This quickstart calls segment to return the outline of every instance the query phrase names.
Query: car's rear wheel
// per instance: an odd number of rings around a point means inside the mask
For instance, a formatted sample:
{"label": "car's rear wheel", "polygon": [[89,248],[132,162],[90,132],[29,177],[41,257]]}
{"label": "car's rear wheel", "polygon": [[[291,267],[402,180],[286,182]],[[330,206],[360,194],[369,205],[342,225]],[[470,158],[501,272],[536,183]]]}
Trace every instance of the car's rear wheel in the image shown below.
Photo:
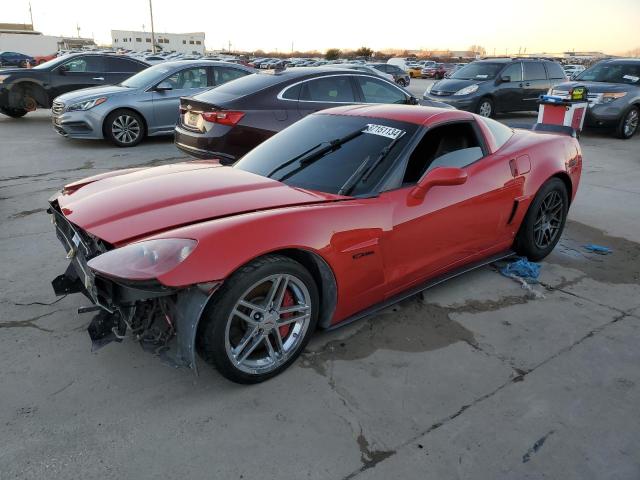
{"label": "car's rear wheel", "polygon": [[559,240],[565,225],[567,216],[569,203],[567,189],[563,181],[558,178],[551,178],[539,190],[529,208],[516,238],[515,247],[517,253],[527,257],[533,261],[539,261],[549,255]]}
{"label": "car's rear wheel", "polygon": [[401,86],[402,87],[406,87],[407,85],[407,84],[406,80],[402,79],[403,78],[397,80],[397,84]]}
{"label": "car's rear wheel", "polygon": [[481,116],[489,118],[494,115],[494,104],[490,98],[485,97],[480,100],[476,109],[476,113]]}
{"label": "car's rear wheel", "polygon": [[269,255],[253,261],[237,271],[225,282],[205,311],[198,333],[198,345],[201,356],[216,367],[222,375],[232,381],[245,384],[258,383],[277,375],[292,364],[304,348],[316,326],[318,315],[319,298],[317,287],[310,273],[299,263],[287,257],[276,255]]}
{"label": "car's rear wheel", "polygon": [[122,147],[132,147],[137,145],[141,142],[145,135],[145,125],[141,116],[137,113],[131,110],[120,109],[113,112],[108,115],[104,124],[104,136],[117,146]]}
{"label": "car's rear wheel", "polygon": [[640,110],[637,106],[632,106],[622,118],[620,121],[616,130],[616,135],[620,138],[624,139],[628,139],[632,137],[637,132],[639,124],[640,118]]}
{"label": "car's rear wheel", "polygon": [[0,112],[10,117],[14,118],[18,118],[22,117],[28,113],[26,109],[18,108],[0,107]]}

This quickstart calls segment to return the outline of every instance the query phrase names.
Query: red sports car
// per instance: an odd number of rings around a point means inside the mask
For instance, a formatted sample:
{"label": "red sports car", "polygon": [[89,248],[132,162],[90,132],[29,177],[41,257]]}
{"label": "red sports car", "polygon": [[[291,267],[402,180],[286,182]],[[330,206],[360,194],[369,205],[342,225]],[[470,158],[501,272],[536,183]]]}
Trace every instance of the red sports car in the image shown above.
{"label": "red sports car", "polygon": [[317,328],[332,328],[360,318],[462,272],[516,253],[538,261],[550,253],[561,235],[569,207],[578,187],[582,163],[580,146],[573,136],[511,129],[493,120],[462,111],[399,105],[359,105],[326,110],[302,119],[255,148],[233,166],[223,167],[216,161],[194,161],[150,168],[115,171],[71,183],[50,200],[49,212],[71,262],[66,272],[52,281],[56,294],[82,292],[96,305],[80,310],[99,310],[88,330],[96,348],[128,333],[172,364],[196,368],[196,351],[230,380],[242,383],[261,382],[289,368]]}

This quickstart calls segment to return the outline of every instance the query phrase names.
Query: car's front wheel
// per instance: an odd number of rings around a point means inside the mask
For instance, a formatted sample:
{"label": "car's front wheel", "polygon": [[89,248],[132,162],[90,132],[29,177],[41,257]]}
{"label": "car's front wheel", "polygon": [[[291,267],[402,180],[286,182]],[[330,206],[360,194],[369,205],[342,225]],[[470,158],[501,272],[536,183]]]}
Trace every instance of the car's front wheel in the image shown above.
{"label": "car's front wheel", "polygon": [[490,98],[485,97],[480,100],[476,109],[476,113],[481,116],[489,118],[494,115],[494,104]]}
{"label": "car's front wheel", "polygon": [[319,304],[318,289],[310,273],[299,263],[287,257],[278,255],[269,255],[255,260],[241,268],[229,278],[215,295],[203,316],[198,332],[198,349],[205,361],[214,365],[222,375],[232,381],[245,384],[258,383],[275,376],[290,366],[302,351],[316,327]]}
{"label": "car's front wheel", "polygon": [[516,238],[515,249],[518,254],[528,257],[531,261],[539,261],[549,255],[559,240],[565,225],[568,211],[569,203],[567,188],[562,180],[558,178],[551,178],[539,190],[529,208]]}
{"label": "car's front wheel", "polygon": [[145,135],[145,125],[141,116],[132,110],[117,110],[109,114],[106,119],[104,125],[104,136],[117,146],[122,147],[131,147],[135,146],[141,142]]}
{"label": "car's front wheel", "polygon": [[640,116],[640,110],[637,106],[632,106],[622,118],[619,123],[616,131],[616,135],[620,138],[625,139],[629,139],[637,132],[639,124]]}
{"label": "car's front wheel", "polygon": [[406,87],[407,85],[407,84],[406,80],[402,79],[403,78],[397,80],[397,84],[401,86],[402,87]]}

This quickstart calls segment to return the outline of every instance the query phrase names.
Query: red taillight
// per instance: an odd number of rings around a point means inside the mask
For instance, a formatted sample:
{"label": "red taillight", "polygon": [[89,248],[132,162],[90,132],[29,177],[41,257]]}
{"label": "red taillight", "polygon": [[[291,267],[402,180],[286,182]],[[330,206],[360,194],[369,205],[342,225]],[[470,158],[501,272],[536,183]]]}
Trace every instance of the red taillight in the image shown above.
{"label": "red taillight", "polygon": [[204,112],[201,114],[204,120],[208,122],[231,126],[235,125],[242,119],[245,114],[244,112],[236,111],[215,111],[213,112]]}

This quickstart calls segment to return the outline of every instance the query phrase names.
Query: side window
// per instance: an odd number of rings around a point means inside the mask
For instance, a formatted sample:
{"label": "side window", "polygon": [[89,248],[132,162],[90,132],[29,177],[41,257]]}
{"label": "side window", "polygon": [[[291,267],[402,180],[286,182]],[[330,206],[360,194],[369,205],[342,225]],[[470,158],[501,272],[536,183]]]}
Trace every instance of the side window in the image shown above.
{"label": "side window", "polygon": [[138,72],[145,68],[142,64],[123,58],[106,57],[106,69],[108,72],[123,73],[129,73]]}
{"label": "side window", "polygon": [[345,102],[343,103],[355,102],[355,98],[349,76],[335,76],[333,77],[325,77],[316,79],[303,83],[300,94],[300,100],[323,102]]}
{"label": "side window", "polygon": [[172,84],[174,90],[184,89],[201,88],[209,86],[208,85],[207,69],[203,67],[201,68],[193,68],[182,70],[173,74],[165,80]]}
{"label": "side window", "polygon": [[513,130],[501,123],[486,117],[477,117],[480,121],[484,122],[485,126],[489,129],[491,133],[494,138],[496,145],[496,149],[500,149],[508,140],[513,134]]}
{"label": "side window", "polygon": [[541,62],[524,62],[524,81],[535,80],[547,80],[546,72],[544,66]]}
{"label": "side window", "polygon": [[283,94],[282,93],[282,98],[290,100],[295,100],[296,102],[299,98],[302,84],[297,84],[285,90]]}
{"label": "side window", "polygon": [[545,63],[547,70],[548,75],[550,79],[565,79],[566,76],[564,71],[558,63],[554,62]]}
{"label": "side window", "polygon": [[88,56],[84,57],[77,57],[63,64],[68,67],[67,71],[72,72],[102,72],[104,67],[103,61],[102,57],[94,56]]}
{"label": "side window", "polygon": [[220,85],[227,82],[231,81],[244,76],[249,73],[236,68],[226,67],[214,67],[214,85]]}
{"label": "side window", "polygon": [[412,184],[417,183],[427,171],[437,167],[455,167],[462,168],[482,158],[483,153],[472,125],[468,122],[461,122],[432,128],[427,132],[412,153],[409,159],[403,180],[403,184]]}
{"label": "side window", "polygon": [[407,102],[407,96],[399,89],[383,81],[369,77],[359,76],[356,78],[361,88],[365,103],[384,103],[403,104]]}
{"label": "side window", "polygon": [[522,67],[520,61],[510,65],[504,69],[501,75],[502,77],[509,76],[512,82],[518,82],[522,81]]}

